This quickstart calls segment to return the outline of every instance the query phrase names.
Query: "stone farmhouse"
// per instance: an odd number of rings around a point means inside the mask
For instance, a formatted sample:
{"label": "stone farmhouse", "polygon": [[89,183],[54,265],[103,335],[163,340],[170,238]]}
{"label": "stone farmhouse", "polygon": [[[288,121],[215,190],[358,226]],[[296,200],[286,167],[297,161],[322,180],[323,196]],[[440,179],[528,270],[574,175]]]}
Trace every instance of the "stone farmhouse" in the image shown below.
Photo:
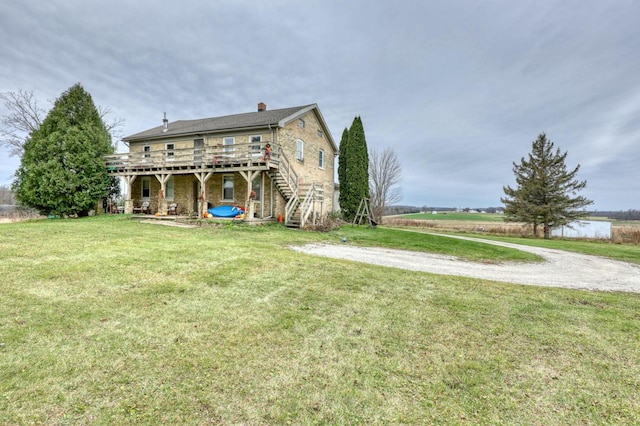
{"label": "stone farmhouse", "polygon": [[207,208],[228,205],[245,208],[244,220],[281,220],[289,226],[301,227],[321,220],[334,209],[334,160],[339,152],[317,104],[269,110],[264,103],[259,103],[257,111],[219,117],[169,122],[165,116],[162,125],[122,138],[130,151],[106,156],[108,174],[123,178],[126,188],[125,213],[168,214],[206,216]]}

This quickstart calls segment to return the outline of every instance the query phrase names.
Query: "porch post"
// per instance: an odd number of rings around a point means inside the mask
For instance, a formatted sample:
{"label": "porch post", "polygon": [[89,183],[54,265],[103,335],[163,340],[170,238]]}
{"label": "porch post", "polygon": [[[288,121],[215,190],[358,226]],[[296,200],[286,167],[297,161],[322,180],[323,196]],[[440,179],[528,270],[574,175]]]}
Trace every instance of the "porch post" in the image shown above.
{"label": "porch post", "polygon": [[155,176],[158,180],[160,182],[161,188],[160,196],[158,198],[158,212],[162,215],[167,215],[166,187],[166,183],[172,175],[168,174],[162,174],[160,175],[156,174]]}
{"label": "porch post", "polygon": [[132,185],[135,180],[137,176],[135,175],[126,175],[123,177],[126,184],[126,198],[124,202],[124,209],[125,207],[124,214],[133,214],[133,206],[132,193],[131,195],[132,189]]}
{"label": "porch post", "polygon": [[253,179],[261,172],[259,171],[238,171],[241,175],[247,182],[246,206],[246,210],[245,219],[249,221],[254,219],[255,205],[255,199],[251,198],[252,186]]}
{"label": "porch post", "polygon": [[207,200],[206,191],[206,183],[213,174],[212,172],[204,173],[206,172],[198,172],[194,173],[200,184],[201,189],[200,194],[198,198],[198,217],[203,218],[206,207],[206,198]]}

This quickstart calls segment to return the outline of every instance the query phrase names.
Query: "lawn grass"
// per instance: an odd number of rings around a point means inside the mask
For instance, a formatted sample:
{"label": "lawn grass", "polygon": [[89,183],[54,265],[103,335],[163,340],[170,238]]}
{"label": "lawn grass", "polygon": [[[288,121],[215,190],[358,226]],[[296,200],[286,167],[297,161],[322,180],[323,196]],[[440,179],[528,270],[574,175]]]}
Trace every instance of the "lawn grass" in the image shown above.
{"label": "lawn grass", "polygon": [[[638,424],[640,420],[640,296],[636,294],[604,293],[523,286],[392,269],[306,255],[286,249],[288,245],[336,239],[337,234],[321,234],[270,227],[256,228],[228,226],[188,229],[149,225],[114,216],[76,220],[56,220],[0,225],[0,424],[530,424]],[[378,231],[355,228],[347,238],[364,240]]]}

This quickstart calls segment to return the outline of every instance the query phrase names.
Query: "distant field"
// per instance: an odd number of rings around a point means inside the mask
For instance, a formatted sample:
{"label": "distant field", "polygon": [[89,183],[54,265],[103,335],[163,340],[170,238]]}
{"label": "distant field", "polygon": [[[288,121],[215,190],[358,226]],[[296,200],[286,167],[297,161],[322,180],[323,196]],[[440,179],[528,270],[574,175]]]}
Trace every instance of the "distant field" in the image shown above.
{"label": "distant field", "polygon": [[606,220],[611,220],[615,226],[624,226],[635,227],[640,228],[640,221],[636,220],[621,220],[607,219],[603,219]]}
{"label": "distant field", "polygon": [[[504,215],[500,214],[484,213],[452,212],[440,212],[436,214],[428,213],[421,213],[398,215],[393,217],[400,218],[418,220],[443,221],[456,221],[479,222],[504,222]],[[618,220],[605,217],[587,217],[586,220],[595,221],[611,221],[614,225],[625,226],[633,226],[640,227],[640,221],[636,220]]]}
{"label": "distant field", "polygon": [[404,215],[401,216],[402,218],[420,220],[453,220],[462,221],[485,222],[503,222],[503,215],[498,214],[482,213],[451,212],[443,212],[438,214],[424,213],[420,213]]}
{"label": "distant field", "polygon": [[[484,234],[489,234],[528,237],[534,236],[532,227],[520,223],[504,221],[504,215],[499,214],[454,212],[440,212],[436,214],[422,213],[389,216],[384,218],[382,225],[392,226],[426,228],[459,232],[480,232]],[[588,217],[587,220],[599,221],[608,220],[612,221],[612,242],[623,243],[640,244],[640,221],[621,221],[600,217]],[[542,233],[542,226],[537,232]]]}

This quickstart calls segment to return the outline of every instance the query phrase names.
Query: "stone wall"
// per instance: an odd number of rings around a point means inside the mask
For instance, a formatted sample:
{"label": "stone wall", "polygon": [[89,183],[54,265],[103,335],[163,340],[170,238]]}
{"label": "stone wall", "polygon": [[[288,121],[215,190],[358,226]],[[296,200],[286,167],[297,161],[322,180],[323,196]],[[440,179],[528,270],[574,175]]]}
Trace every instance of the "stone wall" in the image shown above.
{"label": "stone wall", "polygon": [[[334,171],[334,152],[327,135],[322,127],[314,109],[301,117],[304,122],[304,127],[300,126],[298,118],[287,124],[284,128],[278,130],[278,143],[280,143],[285,154],[291,163],[292,167],[301,179],[301,184],[319,183],[323,185],[324,191],[324,213],[333,211]],[[303,161],[296,159],[297,140],[303,140]],[[319,167],[319,153],[321,149],[324,153],[324,168]]]}
{"label": "stone wall", "polygon": [[[249,144],[252,136],[262,136],[261,147],[270,142],[275,147],[280,146],[300,180],[301,185],[314,183],[323,185],[324,199],[322,206],[316,205],[324,214],[333,211],[334,175],[334,151],[329,139],[328,130],[323,128],[316,110],[311,110],[299,118],[305,122],[302,127],[298,118],[294,119],[282,128],[265,129],[254,131],[241,131],[203,135],[206,146],[221,146],[225,137],[235,137],[235,144]],[[248,188],[248,184],[239,172],[226,173],[222,172],[213,174],[206,184],[207,203],[213,206],[224,205],[236,205],[246,207]],[[174,175],[174,198],[166,197],[167,205],[173,202],[178,203],[178,214],[197,213],[197,179],[192,173]],[[262,200],[257,200],[256,211],[259,217],[272,217],[277,218],[280,214],[284,215],[285,201],[272,183],[266,172],[263,172],[262,185]],[[137,207],[142,203],[142,180],[148,177],[150,184],[150,205],[152,214],[159,211],[158,197],[160,189],[160,182],[153,175],[138,177],[133,184],[131,197]],[[193,148],[196,137],[192,136],[186,138],[176,137],[158,141],[131,143],[130,151],[140,153],[145,145],[149,145],[152,151],[164,150],[167,143],[173,143],[176,150],[184,148]],[[234,196],[232,200],[223,199],[223,175],[234,175]],[[300,160],[296,159],[297,139],[304,142],[304,157]],[[320,151],[324,152],[324,165],[320,168],[319,159]]]}

